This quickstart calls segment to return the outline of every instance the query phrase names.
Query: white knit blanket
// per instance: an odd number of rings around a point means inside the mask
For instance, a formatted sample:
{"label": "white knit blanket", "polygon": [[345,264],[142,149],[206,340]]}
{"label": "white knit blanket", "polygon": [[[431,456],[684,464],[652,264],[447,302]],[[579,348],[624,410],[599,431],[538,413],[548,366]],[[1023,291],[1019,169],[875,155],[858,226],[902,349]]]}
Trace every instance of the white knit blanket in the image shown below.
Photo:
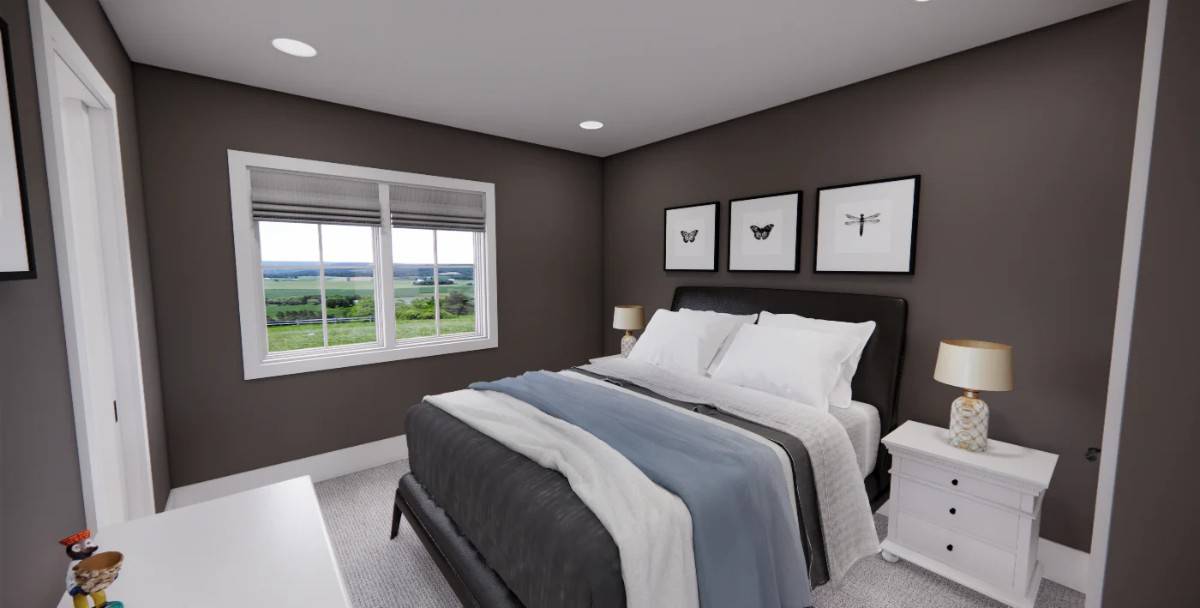
{"label": "white knit blanket", "polygon": [[717,381],[707,377],[678,373],[655,366],[618,357],[592,359],[584,370],[626,380],[672,399],[711,405],[728,413],[790,434],[803,442],[811,459],[831,582],[838,582],[859,559],[878,552],[879,546],[869,502],[856,456],[845,429],[829,414],[778,396]]}
{"label": "white knit blanket", "polygon": [[573,491],[596,516],[618,546],[627,604],[631,608],[656,608],[661,607],[698,608],[699,601],[693,544],[691,515],[683,501],[653,482],[616,450],[584,430],[547,414],[520,400],[498,392],[467,389],[425,397],[426,401],[471,427],[546,468],[560,472],[568,481]]}

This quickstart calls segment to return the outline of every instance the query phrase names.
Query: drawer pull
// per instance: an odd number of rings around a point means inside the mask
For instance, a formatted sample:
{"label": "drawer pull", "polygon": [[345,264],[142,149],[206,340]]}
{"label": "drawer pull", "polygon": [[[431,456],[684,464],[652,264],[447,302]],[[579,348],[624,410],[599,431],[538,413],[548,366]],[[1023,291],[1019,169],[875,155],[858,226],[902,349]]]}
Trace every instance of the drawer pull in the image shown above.
{"label": "drawer pull", "polygon": [[952,507],[948,510],[951,515],[955,515],[956,513],[956,508]]}
{"label": "drawer pull", "polygon": [[959,483],[958,479],[952,479],[951,483],[953,486],[957,486]]}
{"label": "drawer pull", "polygon": [[946,546],[946,550],[949,551],[953,551],[953,544],[949,544]]}

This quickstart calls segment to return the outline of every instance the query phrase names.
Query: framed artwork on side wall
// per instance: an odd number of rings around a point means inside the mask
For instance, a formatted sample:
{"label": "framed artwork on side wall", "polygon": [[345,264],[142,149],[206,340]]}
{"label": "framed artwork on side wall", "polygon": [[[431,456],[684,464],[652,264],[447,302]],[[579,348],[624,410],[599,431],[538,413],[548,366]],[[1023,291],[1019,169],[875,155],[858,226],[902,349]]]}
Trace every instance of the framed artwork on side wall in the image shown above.
{"label": "framed artwork on side wall", "polygon": [[0,280],[35,278],[35,272],[27,193],[21,153],[8,25],[0,18],[0,44],[3,56],[3,76],[0,80],[4,98],[0,103]]}
{"label": "framed artwork on side wall", "polygon": [[818,273],[890,273],[913,274],[914,266],[920,175],[820,188],[817,193],[817,227],[815,243],[814,271]]}
{"label": "framed artwork on side wall", "polygon": [[728,270],[733,271],[798,272],[800,211],[802,192],[796,191],[731,200],[728,254]]}
{"label": "framed artwork on side wall", "polygon": [[664,209],[664,270],[673,271],[717,271],[718,228],[719,202],[712,202]]}

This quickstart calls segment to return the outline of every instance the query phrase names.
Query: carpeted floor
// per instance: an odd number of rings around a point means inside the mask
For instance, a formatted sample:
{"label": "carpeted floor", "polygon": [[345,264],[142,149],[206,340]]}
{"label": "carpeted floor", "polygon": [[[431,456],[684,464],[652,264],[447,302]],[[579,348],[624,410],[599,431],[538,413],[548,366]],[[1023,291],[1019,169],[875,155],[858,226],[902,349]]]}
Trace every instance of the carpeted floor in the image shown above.
{"label": "carpeted floor", "polygon": [[[397,540],[388,541],[394,489],[408,462],[401,461],[365,471],[318,483],[316,489],[330,535],[355,608],[452,608],[460,605],[406,521]],[[854,567],[840,586],[826,585],[815,591],[817,608],[993,608],[1001,605],[972,591],[904,562],[889,564],[877,556],[863,559]],[[1037,608],[1081,608],[1084,604],[1082,594],[1046,580],[1040,588]],[[877,528],[881,537],[886,533],[886,517],[876,516]]]}

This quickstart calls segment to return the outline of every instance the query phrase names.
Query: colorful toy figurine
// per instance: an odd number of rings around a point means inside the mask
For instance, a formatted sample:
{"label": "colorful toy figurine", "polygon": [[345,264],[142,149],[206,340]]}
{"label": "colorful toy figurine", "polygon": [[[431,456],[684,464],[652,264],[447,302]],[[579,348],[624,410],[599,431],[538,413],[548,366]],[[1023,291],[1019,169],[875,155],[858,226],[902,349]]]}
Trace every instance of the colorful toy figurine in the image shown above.
{"label": "colorful toy figurine", "polygon": [[123,562],[123,554],[113,551],[97,553],[98,547],[92,539],[90,530],[84,530],[58,541],[66,548],[66,553],[72,560],[68,568],[66,581],[67,593],[71,596],[74,608],[89,608],[89,597],[94,608],[123,608],[121,602],[108,602],[105,591],[116,579]]}

